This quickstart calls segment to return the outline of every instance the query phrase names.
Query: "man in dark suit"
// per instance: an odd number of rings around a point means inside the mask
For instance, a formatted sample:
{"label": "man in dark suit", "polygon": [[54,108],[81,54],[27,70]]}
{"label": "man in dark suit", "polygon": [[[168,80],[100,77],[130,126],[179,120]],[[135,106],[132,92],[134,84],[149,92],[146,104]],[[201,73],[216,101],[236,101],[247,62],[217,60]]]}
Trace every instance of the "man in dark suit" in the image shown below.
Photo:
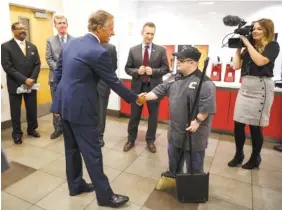
{"label": "man in dark suit", "polygon": [[[131,89],[136,93],[149,92],[155,87],[162,82],[162,76],[169,73],[168,61],[165,48],[161,46],[156,45],[152,43],[155,33],[155,27],[154,23],[149,22],[144,24],[142,34],[143,32],[143,43],[133,47],[130,49],[128,59],[125,68],[126,73],[132,77]],[[149,101],[147,103],[149,112],[148,127],[146,135],[147,147],[152,153],[156,152],[155,142],[158,117],[159,101]],[[129,151],[134,145],[136,139],[143,106],[138,106],[134,104],[131,104],[131,113],[129,122],[128,127],[128,140],[124,147],[124,151]]]}
{"label": "man in dark suit", "polygon": [[[104,140],[103,138],[105,129],[106,121],[106,114],[109,98],[110,93],[110,89],[106,83],[102,80],[100,80],[97,87],[98,91],[98,106],[99,126],[100,124],[99,131],[99,138],[101,147],[105,146],[104,145]],[[116,71],[117,67],[117,52],[115,46],[111,44],[102,44],[102,45],[109,53],[111,57],[112,61],[112,70],[115,71]]]}
{"label": "man in dark suit", "polygon": [[17,88],[22,85],[26,85],[26,87],[31,88],[36,83],[40,70],[41,63],[38,52],[37,47],[31,43],[25,40],[26,34],[26,30],[24,25],[18,22],[12,24],[11,28],[14,35],[13,39],[1,45],[1,63],[3,68],[6,73],[7,77],[7,84],[9,95],[11,115],[12,124],[13,128],[12,136],[15,144],[22,144],[22,135],[23,133],[21,129],[21,110],[22,96],[24,99],[26,108],[27,116],[27,125],[28,123],[27,131],[28,135],[38,138],[40,137],[39,133],[35,130],[38,128],[37,115],[37,94],[36,90],[32,90],[31,93],[17,94]]}
{"label": "man in dark suit", "polygon": [[[58,32],[58,34],[49,38],[47,41],[46,48],[46,60],[49,66],[49,82],[51,94],[52,100],[54,95],[53,84],[53,76],[56,66],[62,47],[66,42],[67,42],[74,38],[68,34],[67,31],[68,25],[66,17],[56,15],[54,18],[54,24]],[[53,115],[53,121],[54,131],[51,135],[51,139],[55,139],[62,135],[62,128],[61,121]]]}
{"label": "man in dark suit", "polygon": [[[105,206],[117,207],[127,202],[130,199],[126,196],[114,194],[111,188],[107,177],[104,173],[101,148],[99,140],[99,122],[97,112],[97,84],[100,78],[106,82],[106,84],[125,100],[130,103],[144,104],[145,100],[144,94],[139,96],[128,89],[120,82],[112,68],[112,62],[108,52],[100,43],[108,43],[114,32],[113,28],[114,24],[114,17],[106,11],[100,10],[91,15],[88,21],[88,25],[89,33],[82,37],[74,39],[65,44],[60,55],[54,75],[54,88],[55,94],[51,110],[57,116],[62,118],[63,130],[65,145],[67,179],[70,195],[76,195],[85,192],[89,192],[94,190],[94,184],[98,205]],[[82,177],[82,162],[81,153],[84,160],[91,180],[93,184],[87,184]]]}

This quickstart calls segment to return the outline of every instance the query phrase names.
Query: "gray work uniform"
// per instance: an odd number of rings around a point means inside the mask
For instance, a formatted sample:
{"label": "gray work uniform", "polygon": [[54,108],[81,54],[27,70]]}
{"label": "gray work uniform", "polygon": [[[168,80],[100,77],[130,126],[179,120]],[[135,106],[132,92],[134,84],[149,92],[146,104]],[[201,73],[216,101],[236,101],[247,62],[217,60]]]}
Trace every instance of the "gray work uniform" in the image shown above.
{"label": "gray work uniform", "polygon": [[[169,99],[169,109],[170,119],[168,133],[168,139],[169,143],[178,148],[182,148],[188,121],[188,102],[191,110],[196,96],[196,91],[200,81],[201,75],[201,71],[197,69],[196,71],[189,75],[184,77],[179,74],[174,75],[168,79],[168,80],[154,88],[152,92],[160,98],[162,98],[167,95]],[[212,116],[216,111],[215,93],[216,89],[214,84],[206,75],[202,84],[200,93],[198,106],[196,107],[197,111],[196,113],[209,113],[208,117],[202,122],[196,132],[191,135],[192,139],[192,143],[193,151],[204,151],[207,147],[208,139],[211,129]],[[186,139],[185,144],[184,150],[190,150],[189,145],[188,139]]]}

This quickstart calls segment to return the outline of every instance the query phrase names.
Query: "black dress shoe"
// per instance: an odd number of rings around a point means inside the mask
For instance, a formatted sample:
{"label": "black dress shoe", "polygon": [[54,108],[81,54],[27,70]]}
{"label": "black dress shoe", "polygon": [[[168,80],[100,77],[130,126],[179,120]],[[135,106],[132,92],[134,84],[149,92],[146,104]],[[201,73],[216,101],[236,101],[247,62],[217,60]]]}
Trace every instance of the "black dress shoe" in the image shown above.
{"label": "black dress shoe", "polygon": [[161,174],[161,176],[163,176],[171,178],[176,178],[176,174],[169,171],[167,171]]}
{"label": "black dress shoe", "polygon": [[107,206],[109,207],[116,208],[128,202],[129,201],[129,197],[121,195],[115,194],[114,194],[109,201],[105,202],[98,202],[98,205],[101,206]]}
{"label": "black dress shoe", "polygon": [[40,134],[36,131],[32,131],[34,132],[28,132],[28,135],[31,136],[36,137],[34,138],[39,138],[40,136]]}
{"label": "black dress shoe", "polygon": [[93,184],[90,183],[88,184],[83,185],[83,187],[81,187],[78,191],[72,192],[69,193],[70,196],[75,196],[83,193],[92,192],[94,191],[94,187]]}
{"label": "black dress shoe", "polygon": [[55,130],[51,135],[50,139],[51,137],[51,139],[55,139],[61,136],[63,133],[61,130]]}
{"label": "black dress shoe", "polygon": [[17,137],[13,137],[14,143],[17,144],[22,144],[22,136],[15,136]]}
{"label": "black dress shoe", "polygon": [[282,144],[278,145],[276,145],[272,148],[274,148],[274,150],[281,152],[282,152]]}
{"label": "black dress shoe", "polygon": [[99,142],[101,147],[104,147],[105,143],[103,139],[104,138],[99,138]]}
{"label": "black dress shoe", "polygon": [[228,164],[229,167],[236,167],[241,164],[242,164],[242,163],[244,159],[244,154],[242,153],[240,154],[236,153],[235,156]]}

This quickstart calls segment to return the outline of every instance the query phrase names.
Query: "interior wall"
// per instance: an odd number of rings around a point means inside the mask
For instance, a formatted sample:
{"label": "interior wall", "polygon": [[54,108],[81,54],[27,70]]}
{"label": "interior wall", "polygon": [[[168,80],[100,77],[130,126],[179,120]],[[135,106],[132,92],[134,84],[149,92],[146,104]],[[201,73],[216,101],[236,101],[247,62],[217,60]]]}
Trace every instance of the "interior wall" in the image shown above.
{"label": "interior wall", "polygon": [[[1,0],[0,3],[0,7],[1,25],[2,31],[1,29],[0,38],[0,43],[2,43],[10,39],[11,38],[10,25],[10,20],[9,7],[8,0]],[[6,75],[2,68],[1,64],[0,66],[1,76],[1,84],[2,84],[4,88],[1,91],[1,122],[6,121],[11,119],[10,116],[10,110],[8,94],[6,86]]]}
{"label": "interior wall", "polygon": [[[1,23],[2,29],[0,35],[0,44],[12,38],[10,27],[9,4],[10,3],[53,11],[56,13],[63,14],[68,18],[69,26],[69,33],[75,37],[84,35],[87,31],[87,20],[91,12],[95,11],[99,9],[104,9],[114,14],[116,21],[115,31],[116,35],[111,39],[111,43],[116,46],[118,53],[118,66],[117,75],[121,78],[130,78],[125,72],[124,68],[130,47],[138,44],[142,42],[141,31],[142,25],[147,21],[151,21],[155,22],[157,29],[154,42],[161,45],[192,44],[209,44],[209,55],[212,61],[216,60],[216,56],[220,56],[223,61],[229,61],[231,56],[235,53],[233,49],[221,48],[221,43],[222,39],[227,33],[231,32],[236,28],[224,26],[222,19],[225,15],[237,15],[244,18],[250,22],[261,17],[266,17],[270,18],[275,22],[276,30],[279,34],[280,45],[282,46],[282,28],[281,19],[282,3],[278,2],[217,2],[213,5],[198,5],[197,2],[179,1],[146,1],[124,0],[82,0],[78,1],[62,0],[0,0],[0,7]],[[5,88],[2,92],[2,116],[1,118],[2,122],[10,119],[9,106],[7,90]],[[113,91],[111,92],[108,109],[116,110],[120,110],[120,99]],[[275,78],[280,78],[280,73],[282,59],[280,54],[276,62]],[[6,80],[4,71],[1,72],[1,82],[5,86]],[[238,82],[240,72],[236,75]],[[233,14],[229,11],[237,11]]]}
{"label": "interior wall", "polygon": [[62,2],[61,0],[8,0],[9,3],[18,5],[23,6],[34,8],[36,8],[44,10],[48,10],[54,12],[63,13]]}
{"label": "interior wall", "polygon": [[[97,10],[102,9],[107,11],[111,13],[115,16],[115,36],[112,37],[110,43],[115,45],[117,50],[118,56],[118,68],[116,72],[119,77],[121,76],[120,73],[124,71],[124,60],[127,59],[127,55],[129,47],[133,42],[131,41],[134,36],[128,35],[128,25],[134,25],[138,18],[137,14],[138,8],[137,9],[138,2],[130,0],[88,0],[72,1],[71,4],[69,0],[62,0],[64,13],[68,19],[69,26],[68,30],[70,34],[76,37],[85,35],[88,32],[87,27],[87,22],[89,17],[91,13]],[[108,109],[113,110],[120,111],[120,99],[118,95],[112,91],[109,100]],[[76,11],[84,11],[77,15],[73,15],[78,13]]]}
{"label": "interior wall", "polygon": [[[49,73],[49,67],[45,58],[46,50],[46,41],[49,37],[53,35],[53,13],[47,12],[48,18],[38,18],[34,17],[34,13],[31,8],[26,8],[18,6],[10,5],[10,12],[11,24],[17,21],[19,17],[28,18],[29,20],[30,30],[28,31],[30,34],[30,41],[37,47],[41,62],[41,67],[39,75],[37,82],[40,84],[40,88],[37,92],[37,104],[39,105],[44,104],[51,103],[51,99],[50,88],[48,83]],[[21,104],[24,106],[24,103]]]}
{"label": "interior wall", "polygon": [[[9,9],[9,4],[13,4],[20,5],[26,7],[36,8],[39,9],[51,11],[59,13],[63,13],[62,4],[62,2],[58,0],[1,0],[0,3],[1,30],[0,37],[0,44],[4,43],[12,38],[11,27],[11,21]],[[1,76],[1,83],[4,87],[2,91],[1,92],[1,122],[7,121],[11,119],[10,116],[10,110],[9,99],[6,84],[6,75],[2,68],[1,64],[0,66]],[[48,73],[44,72],[46,73],[39,76],[42,78],[45,77],[39,81],[43,84],[48,77],[47,78]],[[44,101],[46,98],[45,99],[43,95],[38,97],[39,99]],[[41,90],[47,93],[46,90]]]}
{"label": "interior wall", "polygon": [[[282,44],[282,27],[281,20],[282,2],[260,2],[237,2],[217,1],[212,5],[200,5],[196,2],[178,2],[141,1],[138,8],[139,17],[137,24],[139,28],[147,21],[151,21],[155,23],[157,28],[154,42],[157,44],[166,45],[189,44],[209,45],[209,55],[212,61],[215,61],[218,55],[224,63],[229,62],[235,51],[234,49],[222,48],[222,40],[225,35],[231,32],[233,32],[236,27],[225,26],[222,20],[225,15],[236,15],[243,18],[249,22],[249,23],[260,18],[269,18],[274,21],[276,30],[279,34],[280,47]],[[275,73],[274,79],[280,79],[281,71],[281,58],[282,54],[281,51],[279,57],[276,62]],[[238,82],[240,77],[240,73],[238,70],[236,76]],[[128,78],[125,72],[121,72],[122,77]],[[212,63],[211,61],[207,72],[210,73]]]}

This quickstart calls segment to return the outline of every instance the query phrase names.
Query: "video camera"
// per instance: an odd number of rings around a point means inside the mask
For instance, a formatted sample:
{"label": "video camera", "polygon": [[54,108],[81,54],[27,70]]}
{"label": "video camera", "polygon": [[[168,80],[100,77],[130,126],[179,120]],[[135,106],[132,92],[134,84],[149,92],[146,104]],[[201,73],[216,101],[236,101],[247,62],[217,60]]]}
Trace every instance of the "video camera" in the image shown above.
{"label": "video camera", "polygon": [[[253,25],[246,25],[247,22],[243,19],[239,18],[241,17],[228,15],[223,18],[223,21],[226,26],[238,26],[238,28],[234,30],[234,32],[230,34],[237,34],[246,36],[249,41],[253,44],[254,41],[252,37]],[[231,48],[240,48],[245,47],[244,44],[240,38],[230,38],[228,41],[228,47]]]}

